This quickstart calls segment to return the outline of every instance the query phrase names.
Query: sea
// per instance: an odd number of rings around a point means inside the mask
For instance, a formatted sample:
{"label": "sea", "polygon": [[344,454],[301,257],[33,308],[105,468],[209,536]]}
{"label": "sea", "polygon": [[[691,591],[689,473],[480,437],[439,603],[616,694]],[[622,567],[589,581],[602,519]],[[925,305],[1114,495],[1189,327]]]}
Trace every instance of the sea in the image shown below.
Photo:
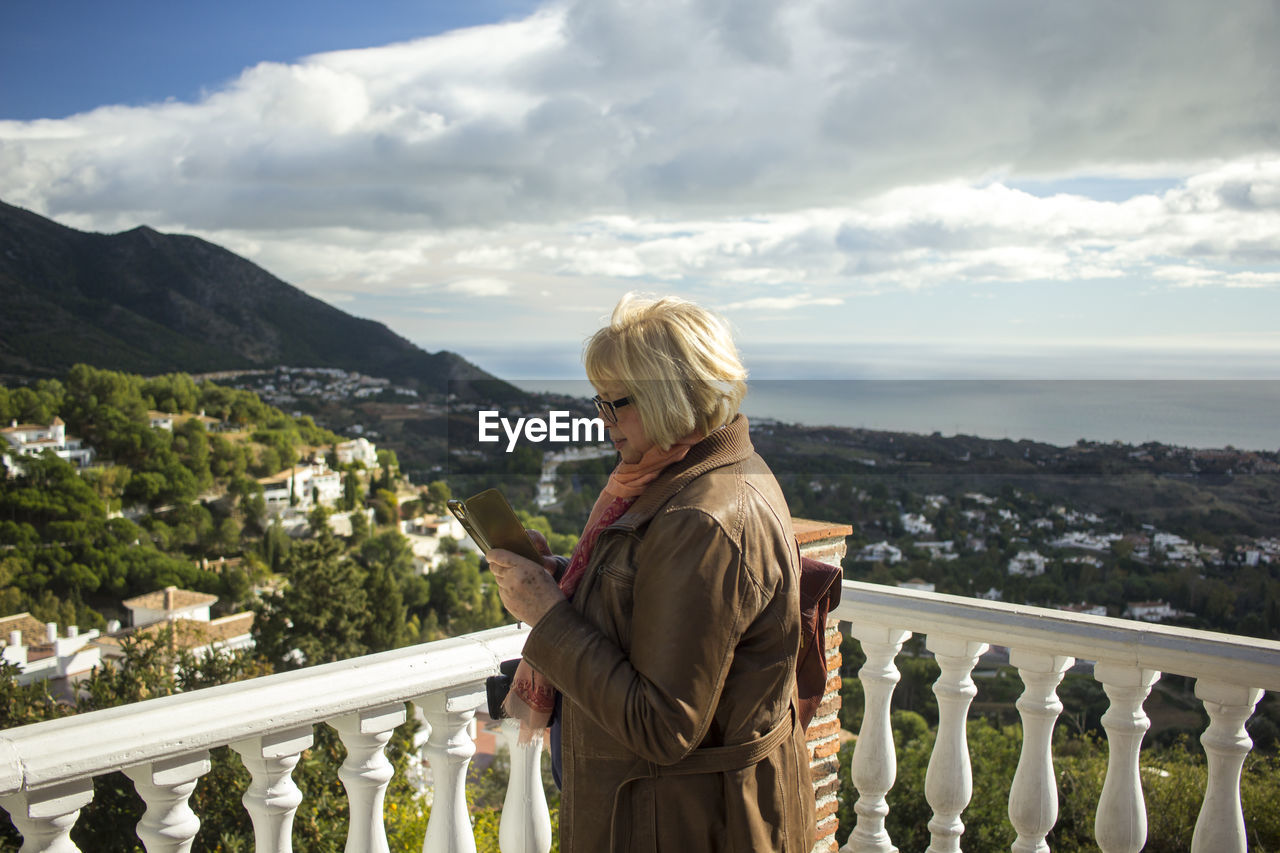
{"label": "sea", "polygon": [[[1028,440],[1067,447],[1080,440],[1137,445],[1148,442],[1195,448],[1227,448],[1280,452],[1280,380],[1224,380],[852,379],[752,379],[742,410],[748,417],[815,426],[834,426],[949,436],[969,435],[992,439]],[[590,396],[594,393],[586,381],[510,380],[526,390]]]}

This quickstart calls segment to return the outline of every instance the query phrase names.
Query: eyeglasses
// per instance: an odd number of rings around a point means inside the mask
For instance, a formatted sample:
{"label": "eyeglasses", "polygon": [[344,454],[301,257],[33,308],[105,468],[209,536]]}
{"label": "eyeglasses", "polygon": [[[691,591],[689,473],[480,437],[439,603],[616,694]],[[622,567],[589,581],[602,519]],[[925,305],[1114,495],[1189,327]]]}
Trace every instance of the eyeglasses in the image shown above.
{"label": "eyeglasses", "polygon": [[611,401],[605,400],[597,394],[592,400],[600,416],[606,423],[613,424],[617,424],[617,409],[628,405],[632,402],[629,397],[624,397]]}

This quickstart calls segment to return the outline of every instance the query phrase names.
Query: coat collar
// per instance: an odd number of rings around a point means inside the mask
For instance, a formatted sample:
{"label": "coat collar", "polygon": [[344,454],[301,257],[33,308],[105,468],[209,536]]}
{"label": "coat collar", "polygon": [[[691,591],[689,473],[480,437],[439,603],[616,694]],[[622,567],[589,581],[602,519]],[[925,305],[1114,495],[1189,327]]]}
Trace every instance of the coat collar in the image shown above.
{"label": "coat collar", "polygon": [[696,478],[711,470],[744,461],[753,454],[754,449],[749,436],[748,421],[744,415],[738,414],[730,423],[712,433],[693,446],[685,457],[662,471],[656,479],[650,483],[632,505],[610,528],[617,529],[634,530],[649,520],[677,493]]}

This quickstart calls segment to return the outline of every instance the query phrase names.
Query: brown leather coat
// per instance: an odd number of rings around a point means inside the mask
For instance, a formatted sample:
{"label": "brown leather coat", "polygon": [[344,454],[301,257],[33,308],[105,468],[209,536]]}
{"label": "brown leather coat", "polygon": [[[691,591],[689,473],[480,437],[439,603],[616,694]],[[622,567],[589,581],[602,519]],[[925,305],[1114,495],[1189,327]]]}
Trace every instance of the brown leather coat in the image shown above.
{"label": "brown leather coat", "polygon": [[555,606],[533,629],[524,648],[524,657],[563,693],[563,772],[561,850],[566,853],[765,851],[772,853],[809,853],[814,837],[814,803],[803,731],[793,724],[795,669],[800,631],[798,597],[799,561],[787,505],[771,472],[753,449],[742,416],[696,445],[685,459],[663,471],[620,519],[601,534],[574,600]]}

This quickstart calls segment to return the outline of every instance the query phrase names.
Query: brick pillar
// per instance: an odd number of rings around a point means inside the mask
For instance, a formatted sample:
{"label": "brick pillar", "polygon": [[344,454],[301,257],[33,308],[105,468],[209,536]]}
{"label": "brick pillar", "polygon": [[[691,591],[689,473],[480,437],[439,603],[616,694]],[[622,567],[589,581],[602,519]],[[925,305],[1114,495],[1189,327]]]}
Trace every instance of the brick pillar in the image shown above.
{"label": "brick pillar", "polygon": [[[836,853],[838,772],[840,689],[841,637],[836,620],[830,619],[826,633],[826,661],[828,677],[824,699],[807,730],[811,762],[810,766],[817,804],[817,833],[813,853]],[[851,526],[793,518],[792,522],[802,555],[839,567],[846,552],[846,537],[853,532]]]}

